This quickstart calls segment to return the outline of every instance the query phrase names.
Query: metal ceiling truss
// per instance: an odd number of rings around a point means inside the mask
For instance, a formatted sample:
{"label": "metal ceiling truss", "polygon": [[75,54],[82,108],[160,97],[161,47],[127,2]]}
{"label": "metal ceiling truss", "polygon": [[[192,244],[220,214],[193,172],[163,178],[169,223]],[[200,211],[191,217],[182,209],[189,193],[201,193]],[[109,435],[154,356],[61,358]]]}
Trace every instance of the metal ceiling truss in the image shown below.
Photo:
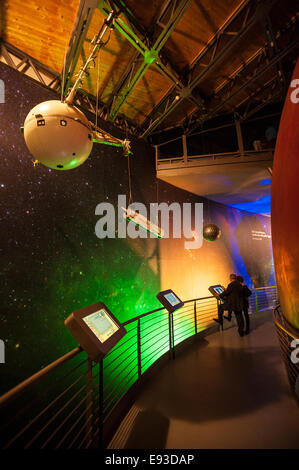
{"label": "metal ceiling truss", "polygon": [[[72,85],[72,79],[85,39],[96,6],[107,18],[112,8],[116,14],[113,25],[136,49],[136,53],[119,82],[108,105],[103,103],[98,103],[98,115],[103,119],[113,121],[117,127],[129,133],[145,137],[151,134],[178,105],[186,98],[196,106],[196,110],[187,117],[183,124],[184,127],[189,126],[188,133],[219,112],[225,104],[238,93],[247,87],[273,66],[277,67],[276,85],[280,83],[281,89],[285,84],[285,78],[281,63],[282,59],[298,45],[298,40],[294,40],[288,47],[280,51],[277,44],[278,35],[274,36],[269,12],[277,0],[245,0],[226,22],[193,62],[184,77],[180,77],[168,59],[163,54],[162,48],[189,6],[192,0],[166,0],[162,10],[152,26],[150,31],[146,31],[122,0],[81,0],[71,36],[65,62],[65,69],[59,74],[13,46],[1,40],[0,60],[13,68],[57,93],[61,94],[62,78],[64,74],[64,82],[63,86],[65,91]],[[225,98],[215,109],[208,112],[208,100],[204,99],[196,88],[219,63],[223,58],[228,56],[231,51],[259,20],[265,23],[266,46],[241,68],[241,73],[255,60],[261,61],[267,55],[269,60],[264,67],[260,68],[236,90],[234,86],[240,74],[239,70],[218,88],[214,97],[227,88],[228,92]],[[140,131],[137,125],[118,113],[150,66],[154,67],[174,85],[145,120]],[[95,114],[96,112],[96,100],[94,96],[79,88],[74,103]],[[257,99],[258,94],[248,96],[249,103],[241,120],[253,114],[254,109],[259,109],[279,95],[274,93],[254,108],[249,110],[250,104]],[[242,25],[239,31],[234,31],[234,20],[240,17]],[[221,38],[225,35],[231,38],[225,46],[221,48]],[[153,40],[158,25],[162,30],[157,38]]]}
{"label": "metal ceiling truss", "polygon": [[[251,117],[266,106],[272,103],[279,101],[281,98],[281,87],[280,78],[276,77],[264,86],[262,90],[258,90],[258,92],[250,96],[246,104],[246,108],[240,116],[240,121],[244,121]],[[260,97],[260,92],[264,92],[268,89],[268,95],[261,100]],[[257,101],[259,103],[254,106]]]}
{"label": "metal ceiling truss", "polygon": [[[245,63],[244,63],[242,67],[236,71],[222,84],[218,88],[212,96],[210,101],[213,99],[220,102],[221,105],[227,103],[235,94],[233,95],[237,81],[246,81],[248,78],[247,70],[249,66],[255,65],[255,71],[256,71],[266,56],[265,48],[261,49]],[[191,113],[190,114],[181,125],[185,131],[187,135],[194,131],[195,128],[202,124],[212,116],[213,109],[208,109],[206,113],[203,114],[196,110]],[[243,88],[239,88],[237,92],[242,91]],[[247,99],[250,97],[248,95]]]}
{"label": "metal ceiling truss", "polygon": [[[191,66],[188,72],[187,77],[188,88],[191,94],[200,84],[219,64],[223,58],[228,57],[231,52],[253,27],[257,23],[261,21],[268,13],[278,0],[245,0],[217,33],[212,40],[200,54]],[[142,136],[145,137],[151,134],[180,103],[186,97],[174,95],[173,90],[170,91],[152,112],[148,119],[143,123],[142,127],[144,130]],[[234,21],[238,17],[242,18],[240,30],[236,31],[234,27]],[[231,38],[229,42],[221,48],[221,39],[225,35]],[[210,58],[208,64],[204,62],[210,54]],[[197,72],[200,67],[204,68],[201,72]]]}
{"label": "metal ceiling truss", "polygon": [[95,10],[97,6],[98,0],[80,0],[80,2],[74,24],[64,62],[64,65],[61,74],[64,80],[63,87],[64,92],[63,95],[67,92],[72,83],[72,78],[74,73],[81,53],[83,49],[84,43],[89,26]]}
{"label": "metal ceiling truss", "polygon": [[[111,104],[110,120],[114,121],[120,110],[132,93],[137,84],[151,65],[155,66],[159,72],[173,83],[178,93],[184,94],[186,89],[185,85],[180,80],[177,73],[170,64],[168,59],[162,56],[161,50],[167,40],[188,7],[193,0],[177,0],[174,2],[168,2],[162,13],[155,23],[162,27],[162,32],[154,41],[140,29],[136,34],[128,20],[125,22],[119,17],[114,20],[114,27],[135,47],[139,54],[135,54],[133,60],[125,72],[117,88],[114,93],[114,98]],[[99,10],[107,17],[111,8],[119,7],[119,2],[110,1],[109,5],[103,0],[99,2]],[[197,106],[202,106],[203,100],[188,93],[188,98]],[[137,20],[135,19],[134,26],[137,30]],[[162,24],[163,18],[167,18],[166,23]],[[123,14],[123,10],[119,12]]]}
{"label": "metal ceiling truss", "polygon": [[[60,98],[61,92],[61,75],[41,63],[24,52],[19,50],[14,46],[2,40],[0,41],[0,61],[11,67],[15,70],[25,75],[31,79],[39,83],[40,85],[57,93]],[[79,89],[74,100],[74,104],[80,106],[84,109],[96,115],[96,106],[95,97],[89,94],[83,90]],[[115,121],[115,125],[121,129],[131,134],[138,134],[138,129],[136,124],[120,116]],[[107,115],[105,107],[103,103],[99,103],[98,110],[99,115],[103,120],[107,120]]]}
{"label": "metal ceiling truss", "polygon": [[[189,120],[188,129],[188,135],[192,132],[205,121],[216,116],[231,99],[236,96],[242,91],[246,89],[270,69],[278,64],[289,54],[293,51],[299,48],[299,39],[295,37],[288,45],[272,56],[272,60],[265,61],[265,57],[267,56],[266,50],[267,46],[262,49],[235,74],[220,87],[212,98],[219,102],[219,105],[207,112],[191,124],[191,120]],[[281,75],[278,70],[273,80],[277,83],[275,84],[280,86],[280,92],[282,98]],[[284,33],[297,26],[297,18],[294,18],[293,22],[290,22]],[[248,76],[248,68],[250,66],[255,65],[254,70]],[[263,91],[267,84],[254,94],[255,97]],[[246,100],[252,98],[250,93],[247,98],[243,102],[238,104],[238,109]],[[237,80],[241,81],[241,85],[236,89],[235,86]],[[278,32],[276,36],[282,37],[282,32]]]}
{"label": "metal ceiling truss", "polygon": [[32,79],[39,82],[40,84],[57,92],[60,91],[61,80],[60,75],[27,54],[1,39],[0,42],[0,61],[8,65],[19,72],[30,77]]}
{"label": "metal ceiling truss", "polygon": [[[270,60],[276,55],[279,51],[277,40],[274,33],[271,20],[269,14],[267,14],[263,22],[262,21],[262,26],[264,30],[265,37],[267,45],[267,55]],[[286,92],[287,84],[281,60],[276,65],[277,74],[279,78],[280,85],[282,92]]]}
{"label": "metal ceiling truss", "polygon": [[[113,27],[113,23],[116,15],[114,11],[111,11],[108,17],[104,22],[98,32],[94,37],[91,42],[92,48],[82,67],[76,75],[76,79],[74,84],[67,90],[67,96],[64,101],[68,104],[72,104],[72,103],[77,91],[82,85],[84,79],[89,77],[89,71],[90,67],[95,64],[95,61],[99,53],[100,49],[106,45],[109,40],[110,34]],[[108,38],[106,41],[104,39],[108,32],[109,33]],[[99,95],[96,93],[97,97]]]}

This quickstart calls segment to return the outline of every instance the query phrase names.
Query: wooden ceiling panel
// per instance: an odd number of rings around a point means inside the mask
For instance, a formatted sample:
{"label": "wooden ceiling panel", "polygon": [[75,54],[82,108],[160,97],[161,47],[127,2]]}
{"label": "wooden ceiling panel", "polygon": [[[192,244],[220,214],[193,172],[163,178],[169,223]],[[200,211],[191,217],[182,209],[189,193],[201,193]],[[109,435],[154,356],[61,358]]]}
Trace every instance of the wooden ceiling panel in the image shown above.
{"label": "wooden ceiling panel", "polygon": [[144,28],[148,30],[152,25],[155,21],[163,7],[165,0],[137,0],[139,1],[133,0],[126,0],[126,5],[132,12],[138,21]]}
{"label": "wooden ceiling panel", "polygon": [[163,122],[157,129],[158,130],[162,130],[163,128],[168,129],[166,128],[172,127],[181,123],[196,109],[195,105],[191,102],[187,100],[183,100],[178,106],[175,111],[175,113],[171,113]]}
{"label": "wooden ceiling panel", "polygon": [[[96,97],[97,92],[97,82],[99,85],[99,100],[106,104],[113,95],[115,88],[135,53],[135,49],[130,44],[115,28],[111,33],[109,41],[105,47],[101,48],[94,67],[90,67],[89,72],[89,76],[84,78],[82,88]],[[92,39],[96,36],[104,22],[105,18],[99,10],[95,10],[89,29],[87,33],[86,40],[79,60],[77,61],[76,74],[82,66],[89,55],[93,46],[91,44]],[[109,34],[107,31],[104,41],[108,40]]]}
{"label": "wooden ceiling panel", "polygon": [[[78,9],[80,0],[0,0],[1,34],[4,40],[36,59],[54,71],[60,73]],[[178,23],[162,49],[162,60],[166,59],[168,66],[178,72],[181,82],[187,84],[189,66],[194,62],[220,29],[247,0],[193,0]],[[128,83],[121,86],[138,52],[116,28],[111,33],[109,42],[101,49],[94,67],[89,69],[89,75],[84,78],[82,88],[95,97],[98,89],[100,102],[110,105],[118,90],[120,96],[124,91]],[[265,29],[260,20],[235,46],[199,84],[194,93],[205,100],[206,109],[211,110],[225,97],[225,89],[221,92],[221,86],[243,68],[244,64],[251,64],[233,87],[239,87],[254,70],[257,61],[250,61],[266,45]],[[173,83],[161,75],[152,64],[121,108],[119,112],[140,125],[173,87]],[[132,14],[144,29],[148,31],[148,37],[144,40],[148,47],[161,32],[162,25],[157,25],[157,19],[168,4],[168,0],[125,0],[121,3],[127,6],[128,18]],[[273,30],[275,34],[292,24],[298,16],[298,3],[294,0],[285,0],[274,5],[269,14]],[[86,60],[92,48],[91,42],[102,26],[105,18],[99,10],[95,10],[77,66],[73,80]],[[223,112],[228,112],[245,102],[249,94],[253,94],[262,84],[272,80],[276,73],[276,67],[272,67],[265,75],[230,100],[223,108]],[[185,98],[176,106],[174,111],[159,124],[158,129],[166,128],[180,124],[194,109],[194,105]],[[231,27],[231,35],[223,34],[219,40],[217,54],[243,26],[245,12],[249,12],[248,21],[255,10],[253,1],[249,10],[245,7],[241,15],[234,18]],[[214,49],[210,49],[192,69],[189,84],[201,72],[213,57]],[[287,33],[282,33],[283,39],[279,39],[279,50],[287,45],[290,38]],[[154,120],[163,112],[160,106],[153,116]],[[127,21],[122,14],[121,21]]]}
{"label": "wooden ceiling panel", "polygon": [[207,0],[195,0],[189,7],[166,43],[163,50],[167,55],[178,70],[182,71],[190,65],[202,51],[220,28],[240,5],[244,2],[240,0],[212,1]]}
{"label": "wooden ceiling panel", "polygon": [[217,67],[217,73],[213,72],[207,74],[204,80],[200,83],[199,88],[201,92],[207,96],[211,96],[224,83],[231,77],[253,58],[260,49],[264,47],[266,42],[262,27],[258,24],[254,29],[249,31],[245,37],[235,45],[228,56],[225,56],[219,63]]}
{"label": "wooden ceiling panel", "polygon": [[6,0],[1,10],[2,16],[2,26],[3,36],[6,41],[28,54],[53,70],[57,72],[61,72],[63,64],[66,48],[68,44],[79,4],[79,0],[43,0],[42,2],[38,0]]}
{"label": "wooden ceiling panel", "polygon": [[[272,70],[270,69],[261,77],[249,86],[244,89],[230,100],[224,108],[226,111],[230,112],[236,108],[240,106],[250,98],[256,99],[255,95],[259,100],[261,96],[268,95],[274,85],[276,86],[275,78],[276,74],[276,70],[273,68]],[[265,90],[265,92],[262,91]]]}
{"label": "wooden ceiling panel", "polygon": [[122,109],[122,111],[125,115],[139,124],[141,124],[147,116],[163,97],[170,89],[172,85],[170,82],[153,67],[150,67],[142,79],[138,83],[133,92]]}

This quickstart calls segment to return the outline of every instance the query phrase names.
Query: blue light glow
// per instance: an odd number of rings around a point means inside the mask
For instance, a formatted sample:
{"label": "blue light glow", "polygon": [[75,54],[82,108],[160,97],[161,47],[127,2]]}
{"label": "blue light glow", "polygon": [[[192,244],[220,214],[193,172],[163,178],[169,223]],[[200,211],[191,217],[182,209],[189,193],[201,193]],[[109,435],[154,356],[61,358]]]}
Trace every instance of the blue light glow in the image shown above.
{"label": "blue light glow", "polygon": [[237,209],[244,210],[248,212],[256,213],[257,214],[270,215],[271,207],[271,196],[269,195],[261,198],[256,201],[245,202],[236,204],[230,204],[228,205]]}
{"label": "blue light glow", "polygon": [[273,182],[272,181],[271,179],[265,179],[261,180],[259,184],[262,185],[269,185]]}

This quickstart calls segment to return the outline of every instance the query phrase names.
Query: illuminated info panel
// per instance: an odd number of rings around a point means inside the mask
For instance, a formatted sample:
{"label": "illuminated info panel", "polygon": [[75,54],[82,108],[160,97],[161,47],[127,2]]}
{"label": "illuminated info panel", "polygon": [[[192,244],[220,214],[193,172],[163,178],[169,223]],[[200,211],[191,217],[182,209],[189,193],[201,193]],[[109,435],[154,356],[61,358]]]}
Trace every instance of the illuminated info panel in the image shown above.
{"label": "illuminated info panel", "polygon": [[112,319],[104,309],[102,309],[94,313],[83,318],[83,320],[99,340],[103,343],[113,335],[119,328],[119,327]]}
{"label": "illuminated info panel", "polygon": [[167,290],[163,291],[162,291],[157,294],[157,298],[168,311],[170,313],[172,313],[182,307],[184,304],[178,296],[170,289]]}
{"label": "illuminated info panel", "polygon": [[212,295],[216,297],[220,295],[224,292],[225,288],[221,285],[213,285],[208,288],[209,290],[212,294]]}
{"label": "illuminated info panel", "polygon": [[101,301],[73,312],[65,321],[65,325],[81,347],[81,348],[85,350],[91,360],[97,361],[101,360],[120,340],[126,333],[126,330],[118,320],[107,307]]}

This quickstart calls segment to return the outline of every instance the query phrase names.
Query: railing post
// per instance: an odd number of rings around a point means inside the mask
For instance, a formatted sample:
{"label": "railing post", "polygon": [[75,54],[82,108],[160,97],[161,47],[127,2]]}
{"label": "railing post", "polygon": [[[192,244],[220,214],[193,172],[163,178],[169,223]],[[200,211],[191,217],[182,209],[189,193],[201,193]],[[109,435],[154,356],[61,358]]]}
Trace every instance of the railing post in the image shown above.
{"label": "railing post", "polygon": [[173,314],[171,314],[171,318],[172,330],[172,359],[175,359],[175,352],[174,335],[174,325]]}
{"label": "railing post", "polygon": [[[217,300],[217,316],[219,320],[219,311],[220,307],[221,303],[220,305],[220,301],[217,297],[216,302]],[[223,311],[222,314],[222,323],[219,324],[219,331],[222,330],[222,331],[224,330],[223,321]]]}
{"label": "railing post", "polygon": [[104,399],[103,394],[104,390],[103,381],[103,359],[101,359],[99,363],[99,399],[98,426],[99,437],[98,442],[98,446],[101,450],[103,447],[103,430],[104,410]]}
{"label": "railing post", "polygon": [[90,439],[92,439],[92,434],[93,412],[93,396],[92,398],[93,393],[92,376],[92,362],[90,358],[88,358],[87,361],[87,373],[86,394],[86,441],[88,445]]}
{"label": "railing post", "polygon": [[187,163],[188,158],[187,143],[186,134],[183,134],[182,137],[183,153],[184,164],[185,163]]}
{"label": "railing post", "polygon": [[255,289],[255,298],[256,312],[258,312],[258,303],[257,294],[257,290],[255,287],[254,291]]}
{"label": "railing post", "polygon": [[195,330],[195,334],[197,334],[197,318],[196,303],[196,299],[194,302],[194,320]]}
{"label": "railing post", "polygon": [[168,314],[169,326],[169,351],[170,357],[171,359],[172,351],[172,337],[171,320],[171,313]]}
{"label": "railing post", "polygon": [[235,122],[237,137],[238,145],[238,149],[241,157],[244,157],[244,147],[242,133],[241,129],[240,120],[236,118],[235,117]]}
{"label": "railing post", "polygon": [[141,363],[141,330],[140,319],[138,319],[137,328],[137,355],[138,373],[138,379],[140,378],[142,374]]}
{"label": "railing post", "polygon": [[156,171],[158,167],[159,154],[159,150],[157,145],[154,146],[155,150],[155,157]]}
{"label": "railing post", "polygon": [[174,344],[174,335],[173,318],[173,314],[171,313],[169,313],[169,346],[170,358],[175,359]]}

